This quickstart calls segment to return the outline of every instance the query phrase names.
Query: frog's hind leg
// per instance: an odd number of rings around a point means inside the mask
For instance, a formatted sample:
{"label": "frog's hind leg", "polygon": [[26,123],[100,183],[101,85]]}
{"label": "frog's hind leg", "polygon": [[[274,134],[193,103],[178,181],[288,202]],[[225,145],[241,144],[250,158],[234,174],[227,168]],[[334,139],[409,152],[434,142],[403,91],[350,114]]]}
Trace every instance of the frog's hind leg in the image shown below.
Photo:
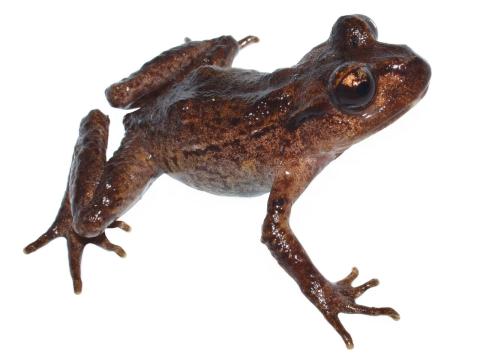
{"label": "frog's hind leg", "polygon": [[124,250],[119,246],[112,244],[105,235],[105,229],[117,227],[129,232],[130,227],[125,223],[116,219],[122,214],[135,202],[153,179],[156,171],[141,144],[141,139],[135,134],[126,136],[121,147],[107,163],[106,152],[108,137],[108,117],[97,110],[93,110],[82,121],[78,138],[74,152],[66,191],[56,218],[50,228],[34,242],[25,247],[24,252],[28,254],[42,247],[57,237],[64,236],[67,240],[69,263],[75,292],[80,294],[82,287],[80,266],[83,251],[85,246],[90,243],[116,253],[121,257],[125,256]]}
{"label": "frog's hind leg", "polygon": [[258,38],[254,36],[249,36],[239,41],[230,36],[222,36],[211,40],[199,41],[193,41],[188,38],[185,39],[185,43],[162,53],[158,56],[143,65],[140,69],[121,81],[112,85],[106,89],[106,98],[113,107],[129,109],[142,106],[151,99],[159,96],[174,83],[180,81],[196,68],[205,65],[215,65],[223,67],[229,67],[238,51],[251,43],[258,42]]}

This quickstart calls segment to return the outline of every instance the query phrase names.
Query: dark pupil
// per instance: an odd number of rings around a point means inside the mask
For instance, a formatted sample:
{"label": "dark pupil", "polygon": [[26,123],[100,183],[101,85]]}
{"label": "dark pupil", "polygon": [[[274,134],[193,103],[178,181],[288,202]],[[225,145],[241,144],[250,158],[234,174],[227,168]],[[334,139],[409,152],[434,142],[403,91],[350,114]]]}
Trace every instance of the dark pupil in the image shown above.
{"label": "dark pupil", "polygon": [[357,71],[351,72],[344,76],[344,77],[335,89],[335,96],[339,104],[346,109],[358,109],[367,105],[373,97],[375,91],[373,79],[371,75],[368,71],[358,70]]}

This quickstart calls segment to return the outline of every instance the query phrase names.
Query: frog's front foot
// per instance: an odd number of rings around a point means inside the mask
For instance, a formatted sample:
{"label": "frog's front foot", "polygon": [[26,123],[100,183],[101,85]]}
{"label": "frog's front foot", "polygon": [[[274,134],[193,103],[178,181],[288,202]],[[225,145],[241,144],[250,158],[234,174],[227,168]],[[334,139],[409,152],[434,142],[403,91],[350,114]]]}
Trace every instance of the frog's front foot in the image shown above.
{"label": "frog's front foot", "polygon": [[338,318],[339,313],[374,315],[384,315],[389,316],[395,320],[399,320],[400,316],[394,309],[387,307],[380,308],[363,306],[356,303],[355,299],[362,295],[367,290],[378,285],[380,281],[373,279],[357,287],[353,287],[352,283],[358,275],[358,268],[353,268],[350,274],[343,279],[335,283],[328,282],[320,284],[315,282],[311,283],[309,289],[304,291],[307,296],[323,314],[327,320],[335,329],[343,339],[348,348],[353,348],[353,342],[351,337]]}
{"label": "frog's front foot", "polygon": [[[24,248],[24,253],[29,254],[44,246],[56,238],[62,236],[67,239],[68,256],[71,276],[72,276],[74,291],[78,295],[82,290],[81,269],[81,261],[84,248],[88,244],[93,244],[103,248],[106,250],[114,252],[121,257],[125,257],[126,253],[121,247],[110,242],[104,232],[95,237],[91,238],[83,237],[76,233],[72,226],[72,221],[68,202],[64,200],[57,217],[51,227],[42,235],[36,240]],[[130,226],[124,222],[117,220],[112,223],[108,228],[120,228],[125,231],[130,231]]]}

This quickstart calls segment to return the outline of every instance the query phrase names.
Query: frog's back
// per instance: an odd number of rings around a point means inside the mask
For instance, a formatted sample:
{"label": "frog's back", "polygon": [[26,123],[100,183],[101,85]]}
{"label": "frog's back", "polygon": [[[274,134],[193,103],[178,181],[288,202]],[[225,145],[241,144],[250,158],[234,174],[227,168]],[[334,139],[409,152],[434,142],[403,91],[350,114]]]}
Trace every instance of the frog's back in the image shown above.
{"label": "frog's back", "polygon": [[287,113],[291,104],[293,86],[285,85],[286,81],[275,79],[278,83],[272,83],[272,75],[254,71],[210,66],[203,66],[196,70],[166,93],[127,117],[126,125],[145,125],[154,128],[154,138],[157,142],[165,172],[178,179],[196,188],[219,194],[236,195],[255,195],[264,193],[269,190],[278,158],[279,160],[280,136],[279,117]]}

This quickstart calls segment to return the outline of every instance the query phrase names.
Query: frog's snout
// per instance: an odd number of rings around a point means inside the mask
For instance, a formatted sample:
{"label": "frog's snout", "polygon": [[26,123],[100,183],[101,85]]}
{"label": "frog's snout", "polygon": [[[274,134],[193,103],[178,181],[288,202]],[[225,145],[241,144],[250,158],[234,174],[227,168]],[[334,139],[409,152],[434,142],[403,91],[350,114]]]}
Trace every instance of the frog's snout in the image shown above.
{"label": "frog's snout", "polygon": [[409,80],[413,89],[416,91],[418,99],[423,98],[428,88],[431,75],[431,68],[427,61],[417,54],[413,53],[412,58],[407,64],[409,75]]}

